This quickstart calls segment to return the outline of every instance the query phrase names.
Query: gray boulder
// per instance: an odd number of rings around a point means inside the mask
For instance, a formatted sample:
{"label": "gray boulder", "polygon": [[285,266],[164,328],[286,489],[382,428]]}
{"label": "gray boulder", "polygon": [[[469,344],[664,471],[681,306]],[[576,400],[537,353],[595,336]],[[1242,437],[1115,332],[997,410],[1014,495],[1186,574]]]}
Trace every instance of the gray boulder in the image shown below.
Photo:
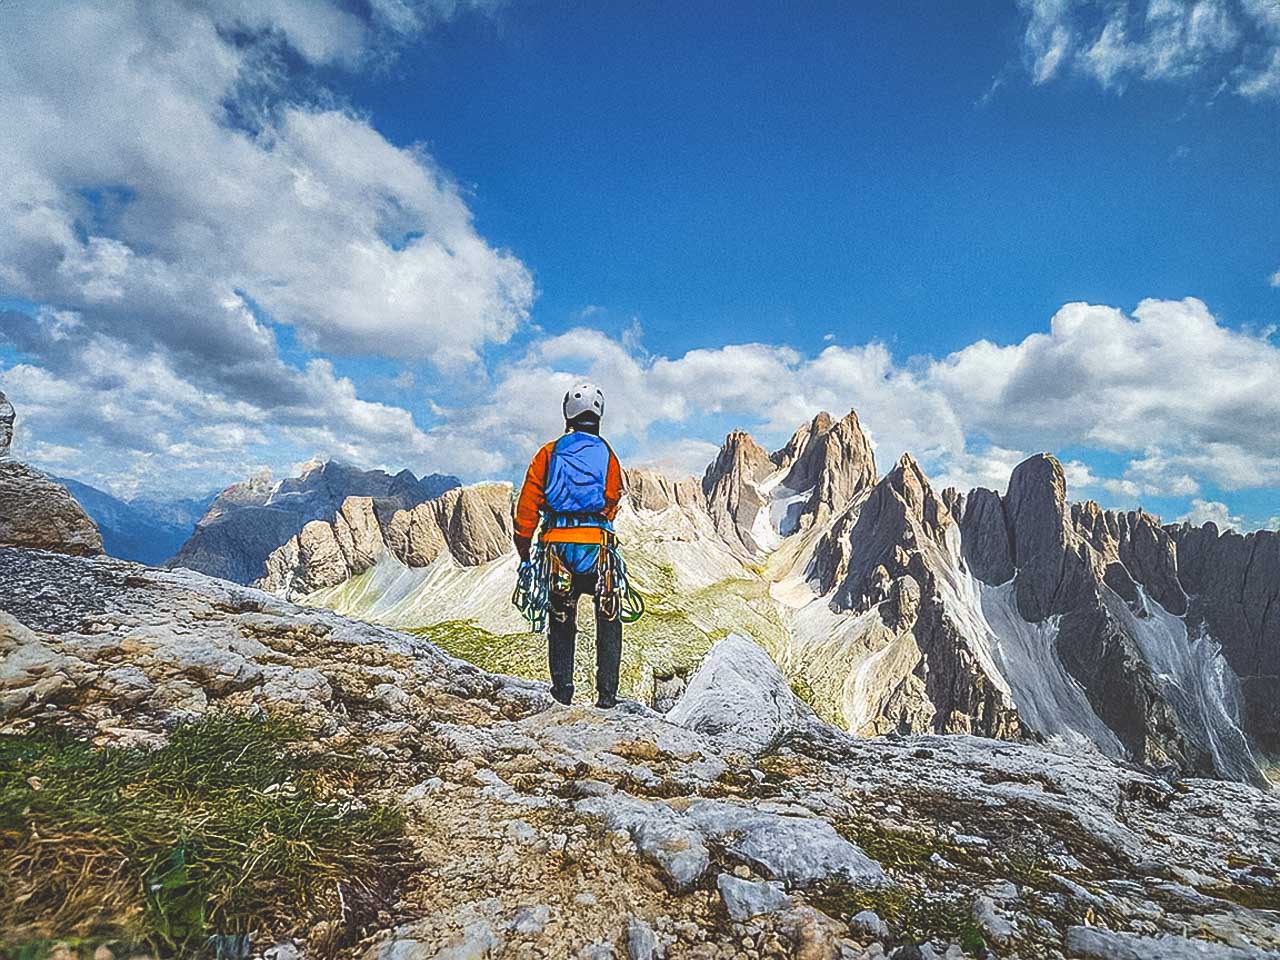
{"label": "gray boulder", "polygon": [[103,542],[98,528],[65,487],[36,470],[11,460],[0,461],[0,545],[32,548],[83,556],[96,555],[103,553]]}
{"label": "gray boulder", "polygon": [[717,877],[717,887],[730,917],[733,921],[741,923],[760,915],[774,913],[784,909],[792,902],[779,882],[757,882],[722,873]]}
{"label": "gray boulder", "polygon": [[720,741],[738,752],[754,756],[765,752],[790,731],[804,727],[813,720],[813,712],[793,694],[786,680],[767,653],[757,643],[737,635],[730,635],[715,643],[689,682],[683,696],[667,715],[670,721]]}
{"label": "gray boulder", "polygon": [[1067,955],[1085,960],[1280,960],[1280,953],[1252,948],[1238,947],[1169,935],[1157,937],[1146,937],[1094,927],[1077,926],[1069,928],[1066,940]]}

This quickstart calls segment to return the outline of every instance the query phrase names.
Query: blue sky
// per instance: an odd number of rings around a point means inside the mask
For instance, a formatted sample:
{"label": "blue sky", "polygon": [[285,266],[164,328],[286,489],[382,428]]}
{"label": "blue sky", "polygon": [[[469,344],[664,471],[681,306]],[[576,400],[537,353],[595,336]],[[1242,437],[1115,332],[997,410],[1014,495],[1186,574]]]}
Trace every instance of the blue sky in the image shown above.
{"label": "blue sky", "polygon": [[[502,3],[316,2],[307,11],[273,0],[250,15],[230,2],[191,17],[178,5],[0,10],[22,42],[0,56],[0,216],[14,228],[0,245],[0,376],[24,419],[18,450],[33,462],[123,494],[188,492],[321,454],[387,467],[511,477],[555,421],[555,397],[574,376],[596,376],[612,401],[609,419],[620,452],[676,470],[699,468],[727,429],[744,424],[773,445],[818,408],[859,408],[884,467],[909,448],[939,482],[1001,486],[1019,457],[1046,448],[1069,462],[1073,496],[1250,526],[1280,517],[1280,349],[1271,333],[1280,309],[1280,16],[1262,0],[813,4],[798,13],[780,4],[713,5]],[[41,48],[61,36],[80,56]]]}

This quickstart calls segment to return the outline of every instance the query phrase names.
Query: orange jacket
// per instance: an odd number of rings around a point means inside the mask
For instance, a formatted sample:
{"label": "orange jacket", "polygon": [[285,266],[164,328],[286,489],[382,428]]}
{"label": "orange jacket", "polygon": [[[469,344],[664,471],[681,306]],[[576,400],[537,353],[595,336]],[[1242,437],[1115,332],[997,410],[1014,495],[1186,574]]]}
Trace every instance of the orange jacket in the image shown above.
{"label": "orange jacket", "polygon": [[[543,446],[535,455],[528,469],[516,506],[514,521],[514,532],[516,539],[531,540],[537,530],[541,512],[545,506],[545,484],[553,450],[559,437]],[[619,461],[610,448],[610,454],[605,481],[603,517],[611,521],[615,518],[622,493],[622,475]]]}

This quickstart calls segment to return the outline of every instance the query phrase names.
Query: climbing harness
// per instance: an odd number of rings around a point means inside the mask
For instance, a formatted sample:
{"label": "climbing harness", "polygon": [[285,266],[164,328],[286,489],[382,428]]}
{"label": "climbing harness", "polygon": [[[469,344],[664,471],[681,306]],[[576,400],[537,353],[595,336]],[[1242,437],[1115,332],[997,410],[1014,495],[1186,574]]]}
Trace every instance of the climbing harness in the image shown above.
{"label": "climbing harness", "polygon": [[[541,538],[531,546],[529,561],[520,563],[511,602],[529,622],[532,632],[541,632],[546,629],[552,592],[567,596],[572,590],[572,574],[555,547],[555,540],[549,542]],[[605,528],[592,528],[600,531],[599,551],[596,563],[596,601],[602,616],[609,621],[620,619],[627,624],[637,622],[645,612],[644,599],[630,584],[616,534]]]}

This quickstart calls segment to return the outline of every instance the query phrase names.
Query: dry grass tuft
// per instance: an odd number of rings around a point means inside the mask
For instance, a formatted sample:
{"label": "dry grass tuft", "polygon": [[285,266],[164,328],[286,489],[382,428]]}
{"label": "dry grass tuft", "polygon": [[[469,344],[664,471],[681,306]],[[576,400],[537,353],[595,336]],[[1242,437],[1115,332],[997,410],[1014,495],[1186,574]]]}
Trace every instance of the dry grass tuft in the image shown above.
{"label": "dry grass tuft", "polygon": [[94,748],[57,730],[0,737],[0,930],[0,958],[40,956],[34,945],[60,940],[147,946],[159,954],[190,953],[217,937],[241,934],[279,937],[298,934],[323,921],[336,922],[354,938],[389,902],[408,865],[400,813],[343,796],[340,786],[354,777],[353,760],[322,751],[302,751],[302,730],[286,723],[231,714],[216,714],[176,729],[160,749]]}

